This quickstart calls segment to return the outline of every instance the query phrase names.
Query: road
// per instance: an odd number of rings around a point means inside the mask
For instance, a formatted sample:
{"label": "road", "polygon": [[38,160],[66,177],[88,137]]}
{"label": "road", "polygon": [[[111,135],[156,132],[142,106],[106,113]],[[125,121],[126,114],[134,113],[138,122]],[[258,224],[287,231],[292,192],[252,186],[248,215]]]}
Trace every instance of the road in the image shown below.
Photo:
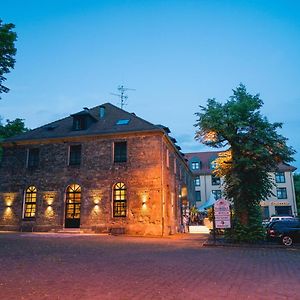
{"label": "road", "polygon": [[171,238],[149,238],[118,236],[92,235],[9,233],[0,233],[0,299],[115,299],[263,299],[300,299],[300,249],[229,247],[203,247],[203,236]]}

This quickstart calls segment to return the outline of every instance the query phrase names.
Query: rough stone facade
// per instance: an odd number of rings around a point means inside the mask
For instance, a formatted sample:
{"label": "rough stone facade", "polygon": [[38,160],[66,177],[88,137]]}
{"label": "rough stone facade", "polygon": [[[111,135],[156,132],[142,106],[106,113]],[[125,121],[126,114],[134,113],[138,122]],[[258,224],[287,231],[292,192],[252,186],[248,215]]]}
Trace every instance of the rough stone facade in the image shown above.
{"label": "rough stone facade", "polygon": [[[164,235],[173,234],[181,230],[182,224],[182,206],[187,204],[189,194],[193,198],[193,182],[191,174],[184,160],[166,134],[160,132],[136,133],[89,136],[23,141],[18,143],[4,145],[4,153],[0,168],[0,230],[21,230],[44,231],[64,229],[65,224],[66,190],[70,184],[78,184],[81,188],[80,230],[92,230],[96,232],[124,232],[129,234],[148,235]],[[113,185],[122,181],[127,187],[127,210],[126,217],[112,217]],[[35,186],[37,190],[37,205],[35,218],[31,220],[24,219],[24,200],[25,190],[30,186]],[[127,141],[127,162],[118,163],[113,162],[113,152],[114,142]],[[72,166],[68,164],[69,156],[69,146],[81,144],[81,162],[79,166]],[[38,167],[31,169],[27,167],[28,152],[29,148],[39,148],[39,162]]]}

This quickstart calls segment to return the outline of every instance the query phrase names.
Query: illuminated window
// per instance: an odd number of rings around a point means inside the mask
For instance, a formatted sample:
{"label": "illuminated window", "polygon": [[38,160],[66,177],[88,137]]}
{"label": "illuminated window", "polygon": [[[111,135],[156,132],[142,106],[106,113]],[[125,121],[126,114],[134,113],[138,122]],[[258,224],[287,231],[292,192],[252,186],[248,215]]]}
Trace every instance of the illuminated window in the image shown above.
{"label": "illuminated window", "polygon": [[222,193],[221,190],[212,190],[212,194],[214,195],[215,200],[217,200],[221,198],[222,197]]}
{"label": "illuminated window", "polygon": [[39,149],[37,148],[32,148],[34,149],[30,149],[28,150],[28,154],[27,167],[30,168],[34,168],[38,166],[39,162]]}
{"label": "illuminated window", "polygon": [[280,199],[287,199],[287,192],[286,188],[277,188],[277,198]]}
{"label": "illuminated window", "polygon": [[195,176],[194,182],[195,187],[196,186],[200,186],[200,177],[198,176],[196,178]]}
{"label": "illuminated window", "polygon": [[192,170],[196,170],[199,169],[199,162],[192,162],[191,164]]}
{"label": "illuminated window", "polygon": [[127,160],[127,142],[115,142],[114,145],[114,162],[126,162]]}
{"label": "illuminated window", "polygon": [[32,186],[28,187],[25,193],[24,206],[24,218],[34,218],[36,214],[36,207],[37,195],[37,191],[36,187]]}
{"label": "illuminated window", "polygon": [[212,185],[220,185],[220,178],[214,175],[212,175],[211,178]]}
{"label": "illuminated window", "polygon": [[210,162],[210,168],[211,170],[215,170],[217,166],[216,158],[212,158]]}
{"label": "illuminated window", "polygon": [[71,147],[70,145],[69,161],[69,165],[80,165],[81,161],[81,145],[72,145]]}
{"label": "illuminated window", "polygon": [[284,172],[276,172],[275,175],[275,179],[276,183],[285,183],[285,176]]}
{"label": "illuminated window", "polygon": [[114,185],[113,192],[113,216],[116,217],[126,217],[126,207],[127,209],[126,200],[126,187],[124,183],[117,183]]}

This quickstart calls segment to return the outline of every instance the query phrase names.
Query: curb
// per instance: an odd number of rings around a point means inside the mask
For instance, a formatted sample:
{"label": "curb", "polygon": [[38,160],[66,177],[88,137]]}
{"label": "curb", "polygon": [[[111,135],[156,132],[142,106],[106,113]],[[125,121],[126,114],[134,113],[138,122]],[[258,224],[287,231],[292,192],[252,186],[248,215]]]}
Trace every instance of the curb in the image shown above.
{"label": "curb", "polygon": [[296,250],[300,250],[300,245],[287,246],[276,244],[244,244],[224,243],[215,243],[211,242],[213,243],[205,243],[204,242],[203,247],[220,247],[239,248],[248,248],[256,249],[260,248],[269,249],[279,249],[292,250],[290,249]]}

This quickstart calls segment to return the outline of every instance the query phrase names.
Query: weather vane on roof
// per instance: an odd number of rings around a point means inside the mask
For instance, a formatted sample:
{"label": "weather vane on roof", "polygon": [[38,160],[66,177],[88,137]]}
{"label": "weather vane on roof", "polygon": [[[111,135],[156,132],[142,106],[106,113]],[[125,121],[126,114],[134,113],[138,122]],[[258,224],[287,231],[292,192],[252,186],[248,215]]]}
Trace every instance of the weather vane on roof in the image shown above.
{"label": "weather vane on roof", "polygon": [[122,85],[121,85],[117,88],[119,92],[119,94],[113,93],[111,93],[111,95],[118,96],[120,99],[120,106],[122,110],[124,106],[128,104],[127,103],[126,100],[127,102],[128,97],[125,93],[125,92],[130,90],[131,91],[135,91],[135,89],[127,88]]}

